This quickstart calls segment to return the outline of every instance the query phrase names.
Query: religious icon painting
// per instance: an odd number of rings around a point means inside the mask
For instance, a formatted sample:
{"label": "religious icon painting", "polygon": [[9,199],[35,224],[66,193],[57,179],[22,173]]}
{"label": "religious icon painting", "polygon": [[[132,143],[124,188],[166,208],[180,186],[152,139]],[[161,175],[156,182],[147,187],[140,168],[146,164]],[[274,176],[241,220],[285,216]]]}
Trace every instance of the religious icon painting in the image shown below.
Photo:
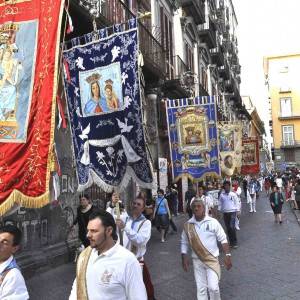
{"label": "religious icon painting", "polygon": [[242,122],[231,122],[220,121],[218,124],[219,142],[220,158],[221,170],[224,176],[231,176],[234,174],[238,174],[241,172],[242,158]]}
{"label": "religious icon painting", "polygon": [[188,176],[191,180],[198,181],[202,180],[206,176],[218,177],[220,175],[219,160],[219,154],[217,142],[216,114],[214,97],[196,97],[192,99],[171,99],[167,101],[167,116],[171,158],[172,160],[172,173],[174,182],[184,176]]}
{"label": "religious icon painting", "polygon": [[32,95],[35,67],[34,63],[36,54],[38,24],[37,20],[23,22],[7,23],[0,25],[0,142],[18,142],[22,143],[26,142],[28,121]]}
{"label": "religious icon painting", "polygon": [[81,105],[82,113],[83,117],[93,116],[95,115],[108,113],[123,109],[123,101],[121,71],[120,64],[119,62],[113,63],[108,66],[100,67],[91,70],[85,71],[81,71],[79,74],[79,78],[81,101]]}
{"label": "religious icon painting", "polygon": [[208,136],[208,120],[205,109],[198,107],[189,107],[187,108],[183,108],[177,111],[177,118],[176,125],[180,147],[178,152],[183,153],[198,154],[204,151],[210,151],[210,146]]}
{"label": "religious icon painting", "polygon": [[259,150],[258,139],[255,137],[246,137],[248,138],[243,138],[242,142],[243,146],[242,157],[242,171],[241,169],[242,174],[255,174],[259,173],[260,169],[259,156]]}

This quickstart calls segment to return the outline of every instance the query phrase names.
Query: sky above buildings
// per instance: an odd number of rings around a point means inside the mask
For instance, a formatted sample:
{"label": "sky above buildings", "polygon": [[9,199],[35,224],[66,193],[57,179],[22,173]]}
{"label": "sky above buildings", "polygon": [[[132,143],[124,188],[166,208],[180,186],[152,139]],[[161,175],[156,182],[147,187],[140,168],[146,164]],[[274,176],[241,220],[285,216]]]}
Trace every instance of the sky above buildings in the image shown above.
{"label": "sky above buildings", "polygon": [[250,96],[252,101],[266,125],[266,130],[269,131],[268,124],[268,97],[266,88],[264,84],[263,59],[264,56],[276,55],[294,53],[300,53],[300,36],[299,32],[300,26],[300,0],[232,0],[238,20],[238,41],[239,57],[242,68],[241,78],[242,80],[240,92],[242,96]]}

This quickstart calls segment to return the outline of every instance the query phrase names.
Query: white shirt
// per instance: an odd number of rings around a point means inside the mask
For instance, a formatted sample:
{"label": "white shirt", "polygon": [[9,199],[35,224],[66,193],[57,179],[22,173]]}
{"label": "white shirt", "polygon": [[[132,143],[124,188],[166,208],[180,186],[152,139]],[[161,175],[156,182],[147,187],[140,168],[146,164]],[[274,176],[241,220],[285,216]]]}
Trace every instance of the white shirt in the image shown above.
{"label": "white shirt", "polygon": [[238,205],[239,200],[237,195],[233,192],[229,191],[231,192],[227,193],[225,191],[221,193],[219,199],[219,210],[223,212],[223,213],[234,212],[238,211],[238,209],[239,203]]}
{"label": "white shirt", "polygon": [[282,178],[276,178],[275,183],[276,181],[276,185],[280,188],[282,187]]}
{"label": "white shirt", "polygon": [[[143,279],[141,267],[135,256],[129,251],[118,244],[116,244],[109,250],[99,255],[97,250],[93,249],[87,266],[86,279],[88,296],[89,300],[147,300],[147,296],[145,286],[143,282]],[[77,300],[77,284],[75,278],[72,288],[71,294],[68,300]]]}
{"label": "white shirt", "polygon": [[[195,224],[195,228],[198,235],[201,241],[204,246],[213,256],[218,257],[219,255],[219,250],[217,242],[227,243],[226,235],[220,223],[215,219],[211,217],[207,216],[200,222],[196,221],[194,216],[187,222],[190,223]],[[187,236],[184,229],[181,236],[181,254],[187,254],[190,248],[189,241]],[[192,258],[198,258],[198,257],[192,249]]]}
{"label": "white shirt", "polygon": [[237,195],[238,199],[237,204],[237,211],[241,211],[241,195],[242,191],[240,187],[238,187],[236,191],[233,192]]}
{"label": "white shirt", "polygon": [[[124,247],[125,247],[129,250],[131,250],[132,246],[133,245],[137,247],[136,257],[140,259],[142,259],[146,252],[146,245],[149,240],[151,236],[151,222],[148,220],[142,219],[134,222],[134,220],[130,217],[129,216],[125,222],[125,226],[123,234],[123,239]],[[141,223],[142,224],[141,229],[140,227]]]}
{"label": "white shirt", "polygon": [[[25,282],[23,277],[20,271],[16,268],[14,268],[9,271],[6,275],[0,287],[0,299],[3,300],[25,300],[29,299],[29,297]],[[2,273],[11,262],[13,260],[13,256],[10,257],[10,258],[1,264],[0,265],[0,274]]]}

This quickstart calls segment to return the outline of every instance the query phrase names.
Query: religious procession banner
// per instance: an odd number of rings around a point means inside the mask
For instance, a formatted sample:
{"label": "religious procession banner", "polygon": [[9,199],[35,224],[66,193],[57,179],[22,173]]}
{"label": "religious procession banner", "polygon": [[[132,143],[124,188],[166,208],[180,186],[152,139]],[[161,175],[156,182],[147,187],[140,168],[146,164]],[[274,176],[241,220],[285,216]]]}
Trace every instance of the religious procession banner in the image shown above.
{"label": "religious procession banner", "polygon": [[[140,98],[138,59],[138,40],[137,19],[130,19],[128,23],[115,25],[111,28],[106,28],[73,40],[65,45],[63,54],[64,60],[65,85],[72,135],[80,192],[95,183],[105,191],[120,190],[126,187],[132,177],[140,187],[152,188],[152,174],[147,157],[142,121]],[[112,35],[108,35],[109,31],[113,31]]]}
{"label": "religious procession banner", "polygon": [[252,174],[258,174],[260,171],[259,150],[259,146],[258,139],[259,138],[253,137],[242,138],[242,144],[243,148],[242,153],[242,167],[241,172],[243,175]]}
{"label": "religious procession banner", "polygon": [[49,202],[49,186],[51,155],[53,144],[55,113],[55,101],[57,90],[57,76],[59,45],[61,22],[64,0],[0,0],[0,147],[0,215],[2,215],[16,203],[22,206],[36,208],[41,207]]}
{"label": "religious procession banner", "polygon": [[217,135],[215,97],[197,97],[193,99],[185,99],[167,100],[167,114],[169,138],[173,178],[175,182],[184,176],[188,176],[191,180],[196,181],[203,180],[205,176],[211,176],[220,177],[219,154],[217,142]]}
{"label": "religious procession banner", "polygon": [[218,122],[219,146],[221,171],[224,176],[231,176],[235,174],[240,174],[241,170],[242,162],[242,122]]}

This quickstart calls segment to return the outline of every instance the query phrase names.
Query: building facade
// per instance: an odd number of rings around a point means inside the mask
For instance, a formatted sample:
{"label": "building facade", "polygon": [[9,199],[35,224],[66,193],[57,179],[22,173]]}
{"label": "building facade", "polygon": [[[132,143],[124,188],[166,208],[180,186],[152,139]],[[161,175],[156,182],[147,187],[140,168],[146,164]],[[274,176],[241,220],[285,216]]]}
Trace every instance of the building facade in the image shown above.
{"label": "building facade", "polygon": [[248,124],[248,136],[251,137],[257,137],[259,142],[259,153],[260,165],[260,169],[262,173],[267,173],[266,164],[266,163],[271,161],[271,156],[268,144],[266,138],[266,133],[264,123],[261,119],[256,108],[253,104],[252,99],[248,96],[242,96],[243,102],[251,118],[250,122]]}
{"label": "building facade", "polygon": [[[166,98],[180,98],[198,96],[217,96],[217,109],[218,119],[223,121],[240,120],[248,121],[250,116],[241,98],[239,90],[241,69],[238,58],[238,47],[236,35],[237,21],[233,5],[231,0],[111,0],[107,1],[81,0],[71,0],[68,8],[74,28],[73,32],[64,36],[67,41],[93,31],[96,25],[98,29],[118,23],[122,23],[133,17],[139,18],[139,33],[140,49],[144,62],[141,68],[141,92],[143,107],[143,122],[149,158],[159,185],[159,158],[165,158],[170,163],[165,102]],[[79,195],[77,191],[77,179],[72,155],[70,129],[56,129],[55,138],[58,159],[63,174],[59,177],[60,196],[42,209],[27,209],[19,208],[3,218],[2,223],[15,223],[24,231],[24,248],[19,258],[21,264],[28,272],[36,270],[38,266],[51,266],[70,258],[76,245],[76,231],[70,231],[76,214],[76,208],[79,202]],[[93,185],[87,192],[97,207],[104,207],[109,196],[97,187]],[[122,196],[127,203],[139,188],[132,181]],[[178,186],[181,201],[187,184],[179,181]],[[171,172],[168,172],[168,184],[172,183]],[[152,191],[147,191],[149,198]],[[68,118],[66,109],[64,115]]]}
{"label": "building facade", "polygon": [[271,136],[273,137],[272,152],[275,165],[274,166],[276,171],[283,171],[290,167],[300,167],[300,89],[298,79],[300,75],[300,54],[290,54],[278,56],[265,57],[264,62],[264,67],[266,79],[266,83],[269,93],[270,117]]}

